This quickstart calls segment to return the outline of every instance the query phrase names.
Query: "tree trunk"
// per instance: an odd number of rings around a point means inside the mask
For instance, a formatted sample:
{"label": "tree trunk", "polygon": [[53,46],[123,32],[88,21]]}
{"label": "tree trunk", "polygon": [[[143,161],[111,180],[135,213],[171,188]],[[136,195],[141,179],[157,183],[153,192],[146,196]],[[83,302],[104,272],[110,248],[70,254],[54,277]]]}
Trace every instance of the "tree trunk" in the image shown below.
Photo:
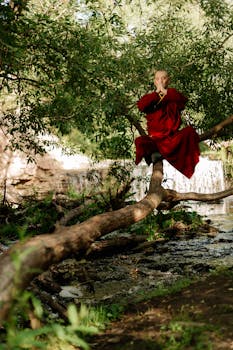
{"label": "tree trunk", "polygon": [[5,320],[12,301],[18,290],[21,290],[28,286],[31,280],[37,275],[46,270],[49,266],[62,260],[73,254],[85,253],[92,243],[100,237],[117,229],[129,226],[143,219],[164,201],[170,202],[190,199],[199,200],[211,200],[225,197],[229,195],[233,194],[233,189],[215,194],[205,195],[194,193],[188,193],[181,194],[171,190],[165,190],[161,185],[163,177],[163,166],[161,161],[153,165],[153,171],[148,193],[145,198],[135,204],[120,209],[95,216],[82,223],[67,227],[58,227],[53,234],[45,234],[34,237],[25,242],[18,243],[0,256],[0,303],[1,307],[0,312],[0,323]]}
{"label": "tree trunk", "polygon": [[11,301],[18,290],[27,287],[31,280],[37,275],[48,268],[52,263],[57,263],[70,255],[85,252],[94,241],[100,237],[108,233],[120,228],[126,227],[146,217],[152,210],[158,206],[163,199],[164,191],[161,185],[163,174],[162,162],[155,164],[149,192],[145,198],[136,204],[111,212],[104,213],[91,218],[83,223],[67,227],[60,227],[52,234],[39,235],[30,239],[26,242],[20,242],[15,245],[0,257],[0,301],[2,305],[0,311],[0,322],[6,318]]}

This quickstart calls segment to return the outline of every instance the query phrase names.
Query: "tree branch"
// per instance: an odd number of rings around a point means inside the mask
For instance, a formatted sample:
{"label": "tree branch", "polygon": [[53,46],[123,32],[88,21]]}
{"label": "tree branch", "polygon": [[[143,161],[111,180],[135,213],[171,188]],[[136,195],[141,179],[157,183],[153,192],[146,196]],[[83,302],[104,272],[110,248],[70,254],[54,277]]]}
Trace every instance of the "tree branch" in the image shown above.
{"label": "tree branch", "polygon": [[205,132],[199,136],[201,142],[202,141],[203,141],[218,135],[221,130],[227,126],[233,123],[233,115],[218,124],[209,130]]}
{"label": "tree branch", "polygon": [[131,115],[128,114],[126,115],[125,116],[133,126],[134,126],[141,136],[143,136],[147,135],[146,131],[143,129],[139,121],[134,119]]}
{"label": "tree branch", "polygon": [[165,197],[166,195],[165,201],[170,201],[175,202],[191,200],[205,202],[217,200],[233,195],[233,188],[230,188],[230,189],[222,191],[215,193],[207,194],[203,194],[194,192],[180,193],[173,190],[166,189],[165,192]]}
{"label": "tree branch", "polygon": [[35,86],[39,86],[39,88],[42,84],[40,83],[36,80],[30,78],[20,77],[16,75],[10,74],[0,74],[0,78],[4,78],[8,80],[15,81],[26,81],[30,83]]}

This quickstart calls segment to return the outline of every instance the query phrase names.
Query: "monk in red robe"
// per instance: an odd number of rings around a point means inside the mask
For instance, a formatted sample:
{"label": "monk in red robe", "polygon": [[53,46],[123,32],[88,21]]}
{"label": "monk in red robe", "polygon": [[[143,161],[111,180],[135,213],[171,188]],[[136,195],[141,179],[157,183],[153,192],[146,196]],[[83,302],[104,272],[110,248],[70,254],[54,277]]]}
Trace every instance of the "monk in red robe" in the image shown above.
{"label": "monk in red robe", "polygon": [[174,167],[189,179],[194,174],[195,167],[199,160],[200,151],[199,150],[199,137],[195,130],[192,126],[188,126],[180,130],[181,120],[181,111],[184,109],[187,98],[174,88],[168,88],[169,82],[169,77],[166,71],[162,70],[156,72],[154,82],[156,89],[154,92],[144,95],[137,103],[139,110],[146,114],[147,124],[148,136],[141,136],[135,139],[136,151],[136,159],[135,163],[139,164],[144,157],[148,165],[152,162],[154,163],[159,160],[164,158]]}

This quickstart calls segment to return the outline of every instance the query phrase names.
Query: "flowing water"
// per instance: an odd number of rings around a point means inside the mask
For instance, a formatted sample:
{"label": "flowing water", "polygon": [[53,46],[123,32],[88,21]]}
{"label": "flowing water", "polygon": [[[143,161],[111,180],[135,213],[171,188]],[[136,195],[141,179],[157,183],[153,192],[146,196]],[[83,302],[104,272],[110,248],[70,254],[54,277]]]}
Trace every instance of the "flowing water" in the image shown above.
{"label": "flowing water", "polygon": [[[188,192],[209,193],[221,191],[225,189],[224,173],[222,161],[213,161],[206,158],[201,157],[199,162],[196,167],[195,172],[191,179],[188,179],[173,167],[165,160],[163,161],[164,171],[164,175],[163,186],[180,192]],[[144,183],[148,185],[153,167],[149,167],[144,164],[140,166],[135,168],[134,172],[134,176],[139,179],[144,179]],[[137,194],[137,200],[140,200],[144,195],[143,191],[144,191],[143,187],[140,181],[136,181],[134,185],[135,193],[138,188],[140,190]]]}

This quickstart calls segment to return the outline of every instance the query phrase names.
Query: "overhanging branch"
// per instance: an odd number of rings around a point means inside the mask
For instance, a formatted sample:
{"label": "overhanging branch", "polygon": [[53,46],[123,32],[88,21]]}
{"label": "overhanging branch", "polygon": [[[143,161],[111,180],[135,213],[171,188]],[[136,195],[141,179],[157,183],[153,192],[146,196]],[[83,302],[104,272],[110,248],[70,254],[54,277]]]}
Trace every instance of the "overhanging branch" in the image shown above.
{"label": "overhanging branch", "polygon": [[125,116],[133,126],[134,126],[141,136],[143,136],[147,135],[146,132],[141,125],[139,121],[134,119],[131,115],[127,114]]}
{"label": "overhanging branch", "polygon": [[205,132],[199,136],[201,142],[205,140],[210,139],[210,138],[218,135],[222,129],[228,126],[233,123],[233,115],[218,124],[209,130]]}

